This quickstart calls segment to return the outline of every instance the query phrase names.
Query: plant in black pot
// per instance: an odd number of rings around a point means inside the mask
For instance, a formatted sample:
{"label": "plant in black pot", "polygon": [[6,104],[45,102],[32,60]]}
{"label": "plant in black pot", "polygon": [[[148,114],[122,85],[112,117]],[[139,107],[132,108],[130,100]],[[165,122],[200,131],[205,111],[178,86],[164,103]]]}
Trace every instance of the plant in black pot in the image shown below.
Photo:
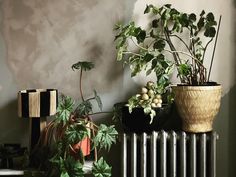
{"label": "plant in black pot", "polygon": [[[139,73],[145,71],[147,76],[153,73],[156,77],[156,82],[149,81],[146,85],[142,87],[140,92],[129,99],[127,105],[122,107],[123,112],[122,117],[122,121],[131,131],[140,132],[149,132],[154,130],[158,130],[168,128],[163,125],[170,119],[171,109],[171,103],[173,100],[172,95],[170,92],[170,76],[174,69],[174,62],[165,57],[163,50],[165,44],[156,39],[151,30],[145,30],[138,26],[137,27],[133,21],[128,24],[124,25],[119,24],[116,26],[117,34],[115,38],[116,42],[117,54],[117,60],[122,62],[130,67],[131,71],[131,77],[135,76]],[[134,126],[133,121],[136,121],[135,125]],[[171,125],[169,128],[173,128]]]}
{"label": "plant in black pot", "polygon": [[[61,96],[56,114],[55,119],[50,122],[46,128],[43,135],[40,140],[40,148],[50,147],[47,155],[50,157],[50,162],[47,167],[49,171],[46,176],[76,177],[74,176],[82,177],[89,171],[93,176],[98,177],[100,176],[107,177],[111,176],[111,166],[109,166],[100,153],[102,149],[109,151],[113,143],[115,143],[118,134],[113,125],[109,126],[103,124],[97,125],[93,119],[95,115],[107,113],[109,112],[102,112],[102,102],[96,91],[94,91],[94,96],[86,99],[83,94],[82,83],[82,77],[83,71],[88,71],[95,67],[93,63],[85,61],[80,61],[72,66],[72,70],[80,70],[80,100],[76,101],[67,96]],[[95,113],[93,107],[96,102],[101,111]],[[90,169],[87,160],[93,161]]]}
{"label": "plant in black pot", "polygon": [[[152,71],[156,74],[157,80],[156,85],[164,90],[169,87],[169,76],[172,72],[174,66],[177,70],[177,75],[182,83],[172,87],[175,101],[179,113],[182,118],[182,129],[191,132],[204,132],[212,130],[212,123],[215,116],[219,110],[221,94],[221,86],[214,82],[209,82],[216,44],[216,39],[215,43],[209,71],[208,72],[204,62],[206,57],[206,53],[209,46],[213,41],[215,36],[218,36],[219,26],[217,31],[216,28],[217,23],[212,12],[207,13],[203,10],[198,17],[193,13],[180,12],[168,4],[158,7],[151,4],[147,6],[143,13],[149,15],[150,20],[149,27],[143,29],[131,22],[127,25],[117,25],[118,33],[116,37],[117,43],[116,47],[118,48],[117,60],[129,65],[132,71],[132,76],[135,76],[139,71],[145,70],[148,76]],[[130,48],[131,42],[136,48],[134,49]]]}

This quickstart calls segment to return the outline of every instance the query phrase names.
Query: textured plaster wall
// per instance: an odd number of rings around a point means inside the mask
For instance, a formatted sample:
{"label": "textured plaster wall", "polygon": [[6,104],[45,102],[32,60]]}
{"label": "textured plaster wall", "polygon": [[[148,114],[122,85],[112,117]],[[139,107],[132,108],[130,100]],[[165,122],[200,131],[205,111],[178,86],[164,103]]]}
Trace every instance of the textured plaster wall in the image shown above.
{"label": "textured plaster wall", "polygon": [[[221,137],[218,142],[217,167],[218,176],[228,176],[232,177],[236,174],[232,163],[236,154],[233,145],[236,145],[236,141],[233,135],[235,132],[235,104],[235,63],[234,58],[235,52],[235,17],[235,2],[219,0],[219,1],[210,0],[206,1],[202,0],[195,1],[183,0],[166,0],[162,1],[146,0],[71,0],[0,0],[0,119],[0,143],[5,142],[20,142],[27,145],[28,121],[17,117],[16,94],[18,90],[29,88],[57,88],[62,92],[78,99],[78,73],[74,72],[70,69],[71,65],[80,59],[93,61],[96,65],[96,69],[86,74],[84,78],[84,87],[88,96],[94,88],[101,94],[105,110],[110,109],[114,103],[125,100],[129,96],[134,93],[139,85],[145,83],[148,79],[142,76],[131,79],[127,67],[123,71],[120,64],[116,63],[115,58],[114,33],[113,28],[115,23],[122,20],[126,22],[133,18],[138,25],[145,26],[147,23],[147,17],[142,15],[146,4],[152,3],[157,4],[171,3],[178,9],[190,12],[199,12],[203,9],[214,12],[217,19],[221,13],[223,16],[215,58],[214,67],[212,73],[212,79],[222,84],[224,89],[221,110],[215,122],[214,127]],[[116,162],[120,159],[118,153],[119,147],[118,145],[109,157],[113,159],[114,177],[119,177],[119,166]],[[110,121],[108,117],[106,120]]]}

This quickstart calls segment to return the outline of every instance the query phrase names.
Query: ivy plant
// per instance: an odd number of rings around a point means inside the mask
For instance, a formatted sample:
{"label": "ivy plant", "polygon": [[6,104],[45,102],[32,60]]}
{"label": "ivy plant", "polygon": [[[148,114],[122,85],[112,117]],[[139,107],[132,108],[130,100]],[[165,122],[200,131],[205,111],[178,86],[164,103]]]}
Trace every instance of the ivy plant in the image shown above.
{"label": "ivy plant", "polygon": [[[174,65],[177,69],[178,75],[182,83],[190,85],[202,85],[209,80],[210,71],[208,74],[204,63],[205,55],[210,43],[212,42],[216,34],[216,27],[217,23],[212,12],[207,13],[203,10],[198,16],[193,13],[189,13],[181,12],[174,8],[170,4],[166,4],[160,7],[155,6],[151,4],[146,6],[144,13],[150,15],[150,23],[148,28],[144,29],[136,25],[133,21],[126,25],[117,25],[116,29],[118,33],[115,39],[117,42],[116,46],[118,50],[117,55],[117,60],[129,65],[132,72],[132,76],[134,76],[141,71],[145,70],[147,75],[153,72],[156,74],[157,80],[157,85],[163,88],[162,92],[165,92],[166,88],[169,84],[169,77],[173,70]],[[137,47],[132,50],[129,44],[132,43]],[[166,53],[170,53],[173,57],[172,60]]]}
{"label": "ivy plant", "polygon": [[[91,150],[94,154],[94,161],[92,171],[93,176],[98,177],[102,176],[107,177],[111,176],[111,168],[101,155],[99,159],[99,155],[102,149],[109,151],[112,144],[117,142],[116,141],[118,134],[113,125],[109,126],[102,124],[98,125],[94,123],[92,116],[99,114],[110,113],[108,112],[102,112],[102,100],[94,89],[94,96],[89,98],[84,97],[82,85],[82,77],[84,71],[88,71],[94,68],[94,64],[86,61],[80,61],[72,65],[72,69],[75,71],[79,70],[80,72],[79,80],[80,84],[80,100],[76,101],[69,96],[61,95],[55,119],[49,123],[45,130],[43,138],[40,139],[43,146],[49,146],[54,145],[50,161],[52,164],[52,169],[48,172],[47,176],[74,177],[84,177],[84,172],[83,168],[85,163],[86,158],[81,149],[74,146],[82,141],[86,138],[89,138],[91,145]],[[100,112],[93,112],[93,102],[97,103]]]}

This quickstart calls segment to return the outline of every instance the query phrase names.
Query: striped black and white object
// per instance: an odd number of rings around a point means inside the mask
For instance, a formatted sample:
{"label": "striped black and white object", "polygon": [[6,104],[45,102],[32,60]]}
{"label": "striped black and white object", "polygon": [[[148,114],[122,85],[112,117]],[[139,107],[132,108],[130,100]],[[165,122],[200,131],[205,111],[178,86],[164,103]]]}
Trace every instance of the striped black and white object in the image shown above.
{"label": "striped black and white object", "polygon": [[18,115],[19,117],[30,118],[36,118],[48,116],[52,116],[52,115],[56,114],[57,107],[58,103],[58,91],[55,89],[32,89],[30,90],[23,90],[18,92]]}

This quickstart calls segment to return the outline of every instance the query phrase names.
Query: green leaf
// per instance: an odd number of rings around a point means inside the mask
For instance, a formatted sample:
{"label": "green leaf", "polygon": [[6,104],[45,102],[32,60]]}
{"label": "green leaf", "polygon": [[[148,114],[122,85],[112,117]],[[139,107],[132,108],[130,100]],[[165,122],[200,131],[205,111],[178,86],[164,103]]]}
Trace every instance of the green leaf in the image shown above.
{"label": "green leaf", "polygon": [[68,120],[69,121],[70,116],[73,109],[74,103],[74,102],[71,97],[66,96],[62,96],[57,109],[57,114],[56,119],[58,123],[62,122],[64,126]]}
{"label": "green leaf", "polygon": [[158,27],[159,19],[154,19],[152,22],[152,26],[153,28],[157,28]]}
{"label": "green leaf", "polygon": [[154,57],[152,54],[148,53],[147,52],[143,58],[146,63],[147,63],[153,59]]}
{"label": "green leaf", "polygon": [[117,61],[121,61],[123,58],[123,52],[125,51],[126,47],[127,46],[123,46],[118,48],[117,57]]}
{"label": "green leaf", "polygon": [[92,112],[92,103],[91,105],[90,101],[85,101],[81,102],[78,106],[77,109],[76,109],[80,116],[87,115]]}
{"label": "green leaf", "polygon": [[212,12],[208,13],[206,17],[207,21],[214,21],[215,20],[214,16]]}
{"label": "green leaf", "polygon": [[162,51],[165,47],[166,44],[165,41],[160,39],[161,40],[158,40],[154,43],[153,48],[155,49],[159,49],[157,50]]}
{"label": "green leaf", "polygon": [[94,69],[94,64],[92,62],[84,61],[80,61],[72,65],[72,68],[73,72],[75,70],[80,70],[80,69],[84,71],[87,71],[92,69],[93,67]]}
{"label": "green leaf", "polygon": [[209,27],[208,29],[207,27],[204,33],[205,36],[208,37],[214,37],[216,33],[216,31],[214,27]]}
{"label": "green leaf", "polygon": [[130,99],[129,97],[128,103],[129,113],[132,113],[133,108],[137,107],[139,103],[139,101],[138,97],[134,96],[133,95]]}
{"label": "green leaf", "polygon": [[136,37],[138,43],[141,43],[145,40],[146,36],[146,31],[143,30],[142,29]]}
{"label": "green leaf", "polygon": [[85,124],[83,122],[80,126],[80,124],[73,124],[69,126],[65,132],[65,134],[66,140],[68,144],[73,144],[77,143],[85,138],[85,137],[89,136],[89,134]]}
{"label": "green leaf", "polygon": [[191,20],[193,22],[197,21],[196,20],[196,15],[193,13],[192,12],[189,16],[189,20]]}
{"label": "green leaf", "polygon": [[69,177],[84,177],[83,165],[77,160],[73,157],[72,156],[68,156],[66,160],[65,159],[65,164],[67,172],[69,175]]}
{"label": "green leaf", "polygon": [[93,163],[92,172],[95,177],[111,177],[111,173],[112,167],[109,166],[103,158],[102,156],[98,161]]}
{"label": "green leaf", "polygon": [[144,11],[144,14],[149,13],[151,9],[152,7],[153,9],[153,5],[146,5],[146,7]]}
{"label": "green leaf", "polygon": [[97,94],[96,90],[94,90],[95,99],[98,105],[98,106],[102,112],[103,105],[101,99]]}
{"label": "green leaf", "polygon": [[68,173],[66,172],[62,172],[60,176],[61,177],[70,177]]}
{"label": "green leaf", "polygon": [[98,128],[97,134],[96,135],[93,140],[94,144],[95,147],[99,147],[99,149],[102,149],[103,148],[109,151],[111,147],[112,144],[117,142],[116,141],[116,140],[118,133],[115,129],[113,125],[111,126],[107,126],[103,124],[101,124]]}
{"label": "green leaf", "polygon": [[182,76],[186,76],[185,77],[189,76],[191,72],[191,68],[190,65],[189,65],[185,63],[186,64],[180,64],[178,68],[178,74]]}
{"label": "green leaf", "polygon": [[141,62],[133,62],[131,66],[130,65],[131,71],[131,77],[133,77],[137,75],[137,73],[141,72],[143,68],[143,66]]}
{"label": "green leaf", "polygon": [[189,23],[188,15],[185,13],[184,13],[180,16],[179,21],[181,25],[181,26],[186,27],[188,27]]}
{"label": "green leaf", "polygon": [[204,18],[200,18],[197,24],[197,26],[199,30],[200,31],[204,25],[205,18],[204,20]]}
{"label": "green leaf", "polygon": [[203,9],[201,13],[200,12],[200,17],[202,17],[205,13],[205,11]]}
{"label": "green leaf", "polygon": [[158,60],[157,59],[153,59],[152,62],[151,70],[152,68],[152,70],[156,67]]}
{"label": "green leaf", "polygon": [[165,4],[164,7],[171,8],[171,4]]}

